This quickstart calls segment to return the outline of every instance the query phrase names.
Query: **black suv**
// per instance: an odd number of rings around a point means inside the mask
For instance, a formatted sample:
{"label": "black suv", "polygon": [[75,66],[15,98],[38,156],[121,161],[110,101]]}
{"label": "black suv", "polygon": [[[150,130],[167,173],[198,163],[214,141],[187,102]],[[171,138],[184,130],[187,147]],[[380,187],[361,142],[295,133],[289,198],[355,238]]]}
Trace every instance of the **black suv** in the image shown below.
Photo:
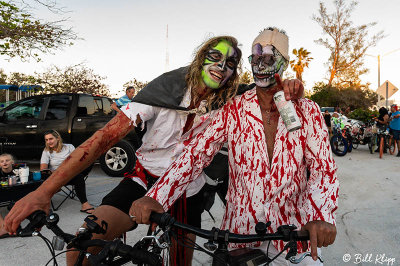
{"label": "black suv", "polygon": [[[18,161],[39,161],[44,147],[44,132],[51,129],[57,130],[62,136],[64,143],[70,143],[77,147],[92,135],[96,131],[104,126],[117,113],[111,108],[112,100],[106,97],[96,96],[85,94],[61,93],[63,94],[53,94],[32,96],[16,102],[0,111],[0,152],[5,152],[14,155]],[[134,151],[140,146],[140,140],[133,130],[122,140],[111,148],[104,154],[100,158],[101,169],[110,176],[121,176],[133,167],[135,159]]]}

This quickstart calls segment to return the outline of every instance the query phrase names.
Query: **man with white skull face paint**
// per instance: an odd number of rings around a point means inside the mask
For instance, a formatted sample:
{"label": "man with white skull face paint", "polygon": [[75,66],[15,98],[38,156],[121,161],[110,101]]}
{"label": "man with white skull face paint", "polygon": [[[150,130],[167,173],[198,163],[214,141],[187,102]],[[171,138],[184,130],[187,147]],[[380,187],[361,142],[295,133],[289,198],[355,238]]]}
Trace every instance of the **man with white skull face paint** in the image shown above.
{"label": "man with white skull face paint", "polygon": [[248,57],[251,65],[254,79],[257,86],[263,88],[267,88],[276,83],[274,75],[279,73],[280,77],[287,68],[289,60],[288,51],[287,52],[288,46],[284,44],[287,43],[288,39],[286,35],[278,31],[277,29],[270,28],[261,32],[259,36],[254,41],[252,47],[252,55]]}
{"label": "man with white skull face paint", "polygon": [[[204,132],[196,136],[177,159],[143,198],[133,203],[133,212],[147,218],[151,211],[167,210],[184,192],[188,184],[198,179],[203,167],[209,164],[224,143],[228,142],[229,168],[229,185],[226,197],[227,202],[221,229],[240,234],[255,234],[256,223],[271,221],[271,225],[268,229],[269,233],[275,232],[280,225],[293,224],[298,228],[309,232],[310,241],[297,246],[299,254],[310,249],[312,257],[306,257],[300,265],[320,265],[317,255],[320,247],[330,245],[334,242],[336,235],[335,219],[339,186],[337,178],[337,168],[332,156],[329,140],[329,134],[318,105],[308,99],[295,100],[295,109],[302,125],[297,131],[289,132],[278,112],[272,97],[280,88],[279,75],[286,69],[288,60],[288,37],[275,28],[267,28],[254,40],[251,59],[256,86],[237,96],[220,109]],[[271,246],[268,242],[245,244],[230,244],[230,248],[258,247],[272,258],[285,246],[284,241],[273,241]],[[272,265],[290,265],[283,252]],[[148,219],[142,218],[141,223],[147,223]],[[310,175],[308,179],[306,173],[308,168]]]}
{"label": "man with white skull face paint", "polygon": [[[190,66],[168,72],[155,79],[139,92],[132,102],[124,106],[121,110],[104,128],[98,131],[90,138],[73,152],[70,156],[40,188],[18,202],[6,218],[6,229],[10,232],[15,232],[20,222],[32,212],[37,209],[48,210],[52,195],[57,192],[62,185],[90,164],[110,147],[119,141],[131,130],[141,122],[146,122],[147,130],[142,139],[142,145],[136,152],[137,161],[132,173],[121,181],[119,185],[104,198],[102,204],[92,213],[98,217],[98,221],[105,220],[108,224],[107,234],[94,237],[111,240],[130,229],[137,222],[142,222],[146,217],[132,211],[132,202],[145,194],[147,189],[151,187],[152,182],[162,175],[173,161],[189,144],[196,135],[201,134],[220,108],[235,95],[239,76],[237,68],[241,55],[237,40],[230,36],[219,36],[206,41],[198,50]],[[189,199],[197,197],[205,181],[205,176],[201,173],[199,178],[191,183],[185,191],[188,198],[186,218],[192,218],[193,226],[200,226],[202,209],[198,206],[204,201],[200,199],[193,199],[190,204]],[[283,88],[287,97],[296,97],[303,92],[295,91],[293,84],[286,83]],[[74,264],[77,254],[69,252],[67,256],[68,265]],[[190,265],[190,255],[187,261]]]}

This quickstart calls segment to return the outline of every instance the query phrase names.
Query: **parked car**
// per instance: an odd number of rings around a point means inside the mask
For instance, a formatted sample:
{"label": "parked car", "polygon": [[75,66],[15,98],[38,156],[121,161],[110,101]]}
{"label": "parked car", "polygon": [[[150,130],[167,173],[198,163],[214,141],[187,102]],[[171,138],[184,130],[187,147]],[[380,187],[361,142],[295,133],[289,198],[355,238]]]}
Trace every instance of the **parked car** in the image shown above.
{"label": "parked car", "polygon": [[335,109],[334,107],[320,107],[322,113],[324,113],[327,109],[328,111],[331,115],[334,113]]}
{"label": "parked car", "polygon": [[[112,100],[106,97],[84,94],[63,93],[59,94],[53,94],[32,96],[16,102],[5,108],[0,111],[0,151],[12,154],[20,161],[39,161],[44,147],[44,132],[51,129],[57,130],[61,135],[65,143],[70,143],[77,147],[92,135],[96,131],[104,126],[108,121],[112,119],[116,112],[111,108]],[[122,140],[112,147],[102,155],[99,160],[101,167],[105,173],[111,176],[121,176],[128,171],[134,166],[135,156],[135,151],[141,144],[140,139],[134,130]]]}

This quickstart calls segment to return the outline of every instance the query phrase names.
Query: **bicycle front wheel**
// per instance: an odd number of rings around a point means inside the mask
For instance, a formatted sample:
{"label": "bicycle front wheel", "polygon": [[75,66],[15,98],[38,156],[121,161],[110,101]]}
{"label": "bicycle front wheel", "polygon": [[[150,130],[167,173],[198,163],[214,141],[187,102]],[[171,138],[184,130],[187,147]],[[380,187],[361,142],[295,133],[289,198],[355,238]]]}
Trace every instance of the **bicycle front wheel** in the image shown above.
{"label": "bicycle front wheel", "polygon": [[372,135],[370,140],[368,144],[369,149],[371,154],[373,154],[375,151],[377,144],[377,135],[375,134],[373,135]]}
{"label": "bicycle front wheel", "polygon": [[342,137],[344,136],[339,135],[335,135],[331,138],[331,142],[332,152],[338,156],[343,156],[347,153],[348,149],[348,144],[345,138]]}

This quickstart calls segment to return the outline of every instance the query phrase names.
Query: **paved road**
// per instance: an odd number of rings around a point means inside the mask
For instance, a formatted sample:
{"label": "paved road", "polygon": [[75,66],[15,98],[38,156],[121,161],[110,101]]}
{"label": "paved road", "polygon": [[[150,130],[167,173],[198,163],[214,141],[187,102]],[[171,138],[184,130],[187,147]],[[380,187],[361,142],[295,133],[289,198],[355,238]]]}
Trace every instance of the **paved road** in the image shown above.
{"label": "paved road", "polygon": [[[400,265],[400,233],[399,229],[400,221],[400,158],[387,155],[381,160],[376,154],[371,155],[364,145],[358,149],[343,157],[335,157],[338,167],[338,175],[340,182],[340,190],[339,207],[337,215],[337,222],[338,234],[335,244],[323,250],[323,256],[326,265]],[[45,265],[51,256],[42,240],[35,237],[30,238],[10,238],[0,240],[0,265]],[[109,178],[96,165],[87,181],[88,200],[94,205],[100,204],[102,197],[116,185],[120,178]],[[66,232],[74,232],[84,219],[85,215],[79,212],[80,204],[74,200],[68,200],[58,212],[61,218],[60,225]],[[208,214],[203,214],[203,228],[209,228],[220,225],[223,207],[221,202],[217,200],[211,212],[217,219],[215,225]],[[137,230],[128,233],[128,243],[133,244],[144,234],[147,228],[141,225]],[[210,265],[210,259],[207,255],[195,252],[194,265]],[[43,234],[51,239],[52,235],[47,229],[43,229]],[[59,264],[64,265],[64,255],[60,255]],[[358,263],[362,256],[366,262]],[[57,201],[61,198],[56,195],[53,199]],[[342,258],[349,259],[347,263]]]}

